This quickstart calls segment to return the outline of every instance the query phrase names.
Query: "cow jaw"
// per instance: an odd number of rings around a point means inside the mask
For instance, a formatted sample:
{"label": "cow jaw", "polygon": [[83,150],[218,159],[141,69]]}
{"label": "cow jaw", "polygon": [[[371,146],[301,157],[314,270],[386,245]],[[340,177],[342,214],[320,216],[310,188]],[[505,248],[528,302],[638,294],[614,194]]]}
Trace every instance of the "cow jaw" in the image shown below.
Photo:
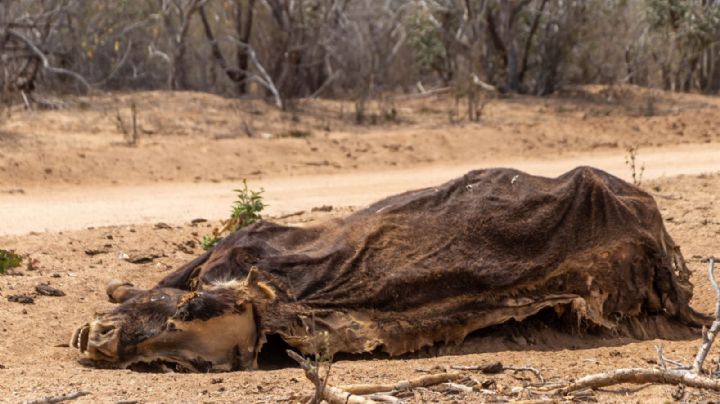
{"label": "cow jaw", "polygon": [[236,312],[228,313],[205,320],[182,321],[173,319],[169,320],[165,331],[137,345],[137,356],[123,363],[122,367],[133,367],[139,364],[170,364],[176,366],[165,366],[172,370],[199,372],[242,370],[257,368],[255,349],[257,338],[256,326],[251,303],[247,303],[245,309],[240,313]]}
{"label": "cow jaw", "polygon": [[80,327],[75,331],[70,342],[70,346],[78,349],[92,359],[106,361],[113,361],[117,359],[118,344],[117,329],[117,321],[106,319],[97,319]]}

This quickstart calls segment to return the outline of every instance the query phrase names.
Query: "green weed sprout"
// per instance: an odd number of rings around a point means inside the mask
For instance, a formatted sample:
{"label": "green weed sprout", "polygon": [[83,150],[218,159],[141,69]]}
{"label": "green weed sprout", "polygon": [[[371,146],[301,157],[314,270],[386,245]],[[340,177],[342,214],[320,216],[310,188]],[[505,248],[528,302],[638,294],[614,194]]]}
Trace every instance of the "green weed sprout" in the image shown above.
{"label": "green weed sprout", "polygon": [[223,234],[229,233],[250,225],[262,219],[261,211],[267,206],[263,201],[262,194],[264,190],[255,191],[250,189],[247,184],[247,180],[243,179],[243,188],[234,190],[237,195],[236,201],[233,203],[229,220],[225,221],[222,228],[213,230],[212,234],[203,236],[201,243],[202,247],[207,250],[213,247],[223,238]]}
{"label": "green weed sprout", "polygon": [[0,249],[0,274],[5,274],[9,269],[19,267],[22,261],[22,257],[15,253],[11,249],[10,251],[6,250]]}

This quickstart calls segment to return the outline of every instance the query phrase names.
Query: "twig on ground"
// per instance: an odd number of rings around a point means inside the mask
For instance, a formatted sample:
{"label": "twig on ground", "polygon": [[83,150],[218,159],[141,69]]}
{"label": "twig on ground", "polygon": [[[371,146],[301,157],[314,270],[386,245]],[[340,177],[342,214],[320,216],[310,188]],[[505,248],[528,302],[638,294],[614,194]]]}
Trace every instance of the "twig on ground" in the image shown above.
{"label": "twig on ground", "polygon": [[448,382],[450,383],[443,383],[442,385],[446,387],[448,391],[459,393],[469,393],[473,391],[473,388],[466,386],[462,384],[454,383]]}
{"label": "twig on ground", "polygon": [[392,395],[388,394],[373,394],[365,396],[367,399],[379,402],[401,403],[403,401],[402,400]]}
{"label": "twig on ground", "polygon": [[693,373],[698,374],[702,374],[702,365],[709,351],[720,328],[720,288],[718,285],[714,275],[714,257],[708,257],[708,276],[716,295],[715,319],[707,332],[703,327],[703,343],[697,354],[693,363]]}
{"label": "twig on ground", "polygon": [[698,375],[687,370],[670,370],[639,368],[626,368],[585,376],[561,389],[560,392],[564,394],[588,388],[597,388],[626,383],[635,384],[651,383],[676,385],[681,383],[691,387],[702,388],[720,391],[720,379],[713,379],[703,376]]}
{"label": "twig on ground", "polygon": [[363,395],[372,394],[382,392],[409,390],[420,387],[426,387],[454,381],[464,377],[459,373],[440,373],[420,377],[410,380],[406,380],[391,384],[363,384],[339,386],[339,388],[352,394]]}
{"label": "twig on ground", "polygon": [[545,380],[541,373],[541,370],[539,369],[534,368],[530,367],[523,367],[505,366],[504,369],[516,371],[514,372],[520,372],[525,371],[533,373],[536,376],[540,383],[545,383]]}
{"label": "twig on ground", "polygon": [[661,344],[656,345],[656,351],[658,354],[658,363],[663,369],[667,369],[666,362],[676,367],[674,369],[681,369],[686,370],[691,369],[691,366],[668,358],[664,356],[663,348]]}
{"label": "twig on ground", "polygon": [[297,353],[291,350],[287,350],[287,354],[300,365],[304,371],[305,375],[313,384],[316,390],[315,396],[312,402],[317,403],[324,400],[331,404],[373,404],[377,402],[358,395],[352,394],[339,388],[327,385],[327,380],[322,380],[319,374],[317,367],[312,364],[306,359]]}
{"label": "twig on ground", "polygon": [[473,365],[469,366],[461,365],[454,365],[449,368],[456,370],[475,371],[479,371],[486,374],[495,374],[503,372],[505,368],[501,362],[495,362],[490,364],[484,365]]}
{"label": "twig on ground", "polygon": [[64,395],[51,397],[46,397],[41,399],[26,401],[23,403],[28,404],[52,404],[59,403],[65,401],[69,401],[74,400],[83,396],[91,394],[92,393],[80,391],[75,392]]}
{"label": "twig on ground", "polygon": [[476,371],[480,371],[483,373],[489,374],[500,373],[505,370],[511,370],[516,372],[520,372],[525,371],[533,373],[541,383],[545,383],[545,380],[541,373],[540,369],[529,367],[505,366],[500,362],[496,362],[488,365],[473,365],[469,366],[461,365],[454,365],[450,368],[455,370]]}

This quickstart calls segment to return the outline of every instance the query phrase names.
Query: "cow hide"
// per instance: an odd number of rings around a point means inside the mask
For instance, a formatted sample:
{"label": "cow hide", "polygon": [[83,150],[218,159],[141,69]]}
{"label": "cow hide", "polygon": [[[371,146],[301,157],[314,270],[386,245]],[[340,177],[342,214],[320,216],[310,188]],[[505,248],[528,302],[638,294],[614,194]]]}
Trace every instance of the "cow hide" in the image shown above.
{"label": "cow hide", "polygon": [[580,323],[622,334],[649,335],[640,329],[653,318],[685,326],[697,326],[705,319],[688,305],[693,292],[688,270],[678,249],[666,230],[653,197],[637,187],[595,168],[579,167],[557,178],[536,177],[513,169],[476,170],[445,184],[389,197],[351,215],[310,227],[290,227],[263,221],[227,236],[218,246],[163,280],[160,285],[194,290],[209,284],[245,277],[252,266],[258,267],[260,278],[275,290],[278,299],[257,312],[263,335],[275,334],[305,354],[317,350],[318,337],[327,343],[331,352],[359,353],[381,350],[395,356],[439,342],[460,342],[473,331],[514,320],[520,321],[547,309],[573,317]]}

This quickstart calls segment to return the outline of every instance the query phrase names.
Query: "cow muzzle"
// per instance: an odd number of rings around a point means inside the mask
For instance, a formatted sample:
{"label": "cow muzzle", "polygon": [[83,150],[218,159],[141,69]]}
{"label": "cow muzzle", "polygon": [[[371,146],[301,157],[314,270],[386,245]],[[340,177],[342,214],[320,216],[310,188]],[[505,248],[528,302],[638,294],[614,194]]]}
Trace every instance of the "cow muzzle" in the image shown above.
{"label": "cow muzzle", "polygon": [[78,328],[74,333],[70,343],[71,347],[77,348],[91,359],[105,361],[118,361],[118,346],[119,336],[117,324],[111,321],[106,321],[96,320]]}

